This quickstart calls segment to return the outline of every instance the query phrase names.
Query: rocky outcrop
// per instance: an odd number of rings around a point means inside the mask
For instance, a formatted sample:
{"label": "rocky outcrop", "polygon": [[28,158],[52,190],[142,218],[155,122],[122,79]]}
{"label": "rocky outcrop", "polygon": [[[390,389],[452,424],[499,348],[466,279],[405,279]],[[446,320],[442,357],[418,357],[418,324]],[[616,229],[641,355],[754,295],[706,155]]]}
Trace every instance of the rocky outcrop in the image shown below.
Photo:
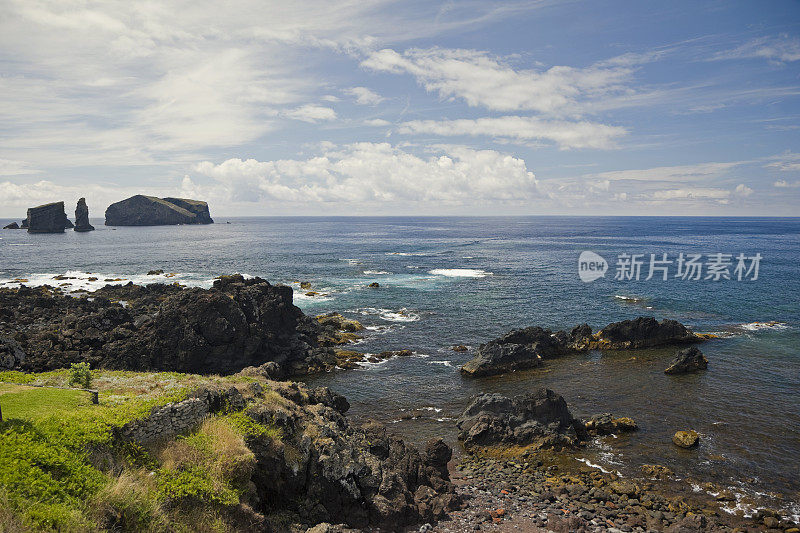
{"label": "rocky outcrop", "polygon": [[507,445],[531,446],[536,449],[545,448],[559,449],[577,444],[584,434],[583,425],[572,416],[563,397],[548,389],[541,389],[535,392],[510,398],[497,394],[481,394],[474,399],[457,421],[457,426],[459,430],[458,439],[463,442],[465,447]]}
{"label": "rocky outcrop", "polygon": [[203,201],[170,197],[165,197],[163,200],[195,214],[197,218],[196,224],[213,224],[214,222],[210,215],[208,204]]}
{"label": "rocky outcrop", "polygon": [[208,224],[213,223],[208,211],[208,206],[206,202],[194,200],[170,198],[164,199],[142,195],[137,195],[110,205],[107,209],[105,215],[105,226],[143,226],[193,224]]}
{"label": "rocky outcrop", "polygon": [[3,229],[20,229],[20,227],[18,223],[17,222],[13,222],[3,227]]}
{"label": "rocky outcrop", "polygon": [[422,453],[396,436],[389,434],[385,426],[372,420],[361,426],[354,426],[340,411],[321,402],[327,395],[294,383],[278,383],[266,382],[266,389],[277,393],[283,401],[269,396],[269,401],[253,403],[245,412],[257,422],[277,425],[283,436],[280,441],[266,442],[255,437],[246,440],[257,459],[257,468],[252,477],[264,513],[287,509],[296,513],[308,523],[344,523],[351,527],[380,527],[388,531],[397,531],[410,524],[435,521],[446,517],[448,511],[460,508],[460,503],[450,482],[446,466],[453,452],[440,440],[431,441]]}
{"label": "rocky outcrop", "polygon": [[480,345],[474,358],[465,364],[461,369],[462,374],[473,377],[486,376],[533,368],[541,365],[544,360],[568,354],[594,349],[616,350],[645,348],[654,346],[669,345],[704,341],[705,337],[696,335],[683,325],[673,320],[665,320],[660,323],[652,317],[638,317],[640,318],[610,324],[593,336],[591,326],[585,323],[575,327],[568,333],[564,331],[553,332],[539,327],[531,327],[512,331],[490,342]]}
{"label": "rocky outcrop", "polygon": [[674,320],[664,320],[659,322],[653,317],[640,317],[633,320],[626,320],[610,324],[598,332],[596,336],[599,343],[599,348],[606,349],[636,349],[667,345],[684,344],[703,341],[703,338],[695,334],[684,325]]}
{"label": "rocky outcrop", "polygon": [[461,369],[461,373],[474,377],[485,376],[509,372],[517,370],[533,368],[542,364],[542,360],[559,356],[574,350],[573,344],[574,338],[562,332],[554,334],[549,330],[538,327],[530,327],[525,329],[515,330],[499,338],[479,346],[474,358],[465,364]]}
{"label": "rocky outcrop", "polygon": [[75,221],[74,230],[78,232],[87,232],[96,229],[89,223],[89,213],[85,198],[80,198],[78,201],[75,212]]}
{"label": "rocky outcrop", "polygon": [[675,358],[670,365],[664,372],[671,375],[689,373],[707,369],[708,365],[708,361],[702,352],[696,346],[692,346],[688,348],[677,352]]}
{"label": "rocky outcrop", "polygon": [[69,220],[66,215],[64,209],[64,202],[55,202],[27,209],[27,217],[23,223],[23,227],[27,228],[29,233],[63,233],[66,228],[72,228],[73,224]]}
{"label": "rocky outcrop", "polygon": [[16,367],[22,370],[41,371],[67,367],[74,362],[87,361],[94,367],[136,370],[166,370],[206,374],[213,373],[229,374],[247,367],[273,363],[273,378],[331,369],[336,366],[336,357],[331,347],[323,342],[331,333],[329,328],[306,316],[292,302],[292,288],[273,285],[260,278],[248,279],[236,274],[216,280],[211,289],[189,288],[165,284],[108,286],[93,293],[91,299],[64,295],[51,288],[0,289],[0,333],[16,339],[28,357]]}
{"label": "rocky outcrop", "polygon": [[[214,413],[235,414],[250,421],[242,426],[262,429],[243,434],[245,444],[254,457],[254,469],[243,469],[237,483],[248,487],[242,502],[254,513],[260,526],[249,531],[305,531],[308,525],[318,524],[309,531],[349,531],[353,528],[380,528],[385,531],[399,531],[410,525],[440,520],[462,506],[449,477],[447,466],[453,452],[442,440],[431,440],[422,452],[387,431],[384,425],[370,421],[360,426],[351,423],[344,414],[348,406],[347,400],[326,388],[310,388],[300,384],[259,379],[246,387],[221,389],[210,385],[194,392],[187,399],[154,408],[148,416],[128,423],[115,431],[116,442],[144,445],[167,442],[198,427],[207,416]],[[285,524],[288,514],[297,524]]]}

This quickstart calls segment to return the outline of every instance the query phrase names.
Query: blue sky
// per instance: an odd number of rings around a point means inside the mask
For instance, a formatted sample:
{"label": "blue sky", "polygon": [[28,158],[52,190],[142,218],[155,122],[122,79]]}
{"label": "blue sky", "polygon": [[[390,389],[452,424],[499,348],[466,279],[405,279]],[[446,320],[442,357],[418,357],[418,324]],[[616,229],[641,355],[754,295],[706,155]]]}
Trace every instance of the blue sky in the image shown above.
{"label": "blue sky", "polygon": [[112,2],[4,0],[0,35],[0,216],[21,217],[30,205],[85,196],[93,216],[101,216],[107,204],[137,193],[207,199],[214,215],[539,214],[800,215],[800,2],[595,2],[353,1],[255,2]]}

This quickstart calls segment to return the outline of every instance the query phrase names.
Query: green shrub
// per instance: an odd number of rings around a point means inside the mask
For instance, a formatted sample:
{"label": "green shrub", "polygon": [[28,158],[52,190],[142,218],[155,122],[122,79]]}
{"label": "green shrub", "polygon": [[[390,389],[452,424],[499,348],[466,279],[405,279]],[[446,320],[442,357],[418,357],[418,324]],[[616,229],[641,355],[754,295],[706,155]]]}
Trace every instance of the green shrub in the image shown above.
{"label": "green shrub", "polygon": [[179,504],[192,504],[213,503],[223,505],[235,505],[239,503],[239,498],[235,491],[214,481],[207,470],[199,466],[195,466],[184,470],[173,470],[161,469],[157,472],[158,478],[158,489],[161,497],[169,501]]}
{"label": "green shrub", "polygon": [[89,363],[85,362],[78,363],[72,363],[69,373],[69,377],[68,382],[70,386],[77,385],[81,388],[87,389],[91,388],[92,381],[92,377]]}

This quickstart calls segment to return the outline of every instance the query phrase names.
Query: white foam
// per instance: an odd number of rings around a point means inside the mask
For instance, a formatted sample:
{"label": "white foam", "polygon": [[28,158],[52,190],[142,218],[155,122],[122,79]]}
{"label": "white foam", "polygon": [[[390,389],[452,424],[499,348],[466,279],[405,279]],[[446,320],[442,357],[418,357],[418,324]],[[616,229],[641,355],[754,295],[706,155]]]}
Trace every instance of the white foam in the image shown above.
{"label": "white foam", "polygon": [[611,473],[611,471],[607,469],[606,469],[600,465],[595,463],[593,463],[587,459],[583,458],[576,458],[576,460],[585,464],[590,467],[597,469],[604,473]]}
{"label": "white foam", "polygon": [[783,330],[789,328],[788,324],[776,321],[772,321],[760,322],[759,321],[739,325],[738,327],[746,331],[776,330]]}
{"label": "white foam", "polygon": [[426,256],[430,255],[429,253],[421,252],[387,252],[386,255],[403,256]]}
{"label": "white foam", "polygon": [[[60,288],[64,293],[87,292],[93,292],[107,285],[117,286],[132,283],[139,285],[147,285],[157,283],[178,283],[183,286],[209,288],[213,285],[215,278],[209,278],[205,275],[194,273],[173,273],[167,272],[157,275],[138,274],[124,275],[69,270],[62,273],[36,273],[15,278],[0,279],[0,285],[9,285],[16,286],[23,285],[33,287],[47,285]],[[251,279],[252,275],[241,273],[244,278]],[[26,279],[26,282],[14,281],[19,279]]]}
{"label": "white foam", "polygon": [[448,277],[482,278],[484,277],[494,275],[490,272],[480,269],[454,268],[452,269],[433,269],[429,271],[430,274]]}
{"label": "white foam", "polygon": [[443,360],[445,361],[431,361],[427,363],[429,364],[438,364],[446,367],[453,368],[451,361]]}
{"label": "white foam", "polygon": [[363,274],[368,275],[387,275],[391,274],[391,272],[378,270],[365,270],[364,269]]}
{"label": "white foam", "polygon": [[644,301],[644,298],[633,296],[619,295],[615,295],[614,298],[629,302],[631,302],[635,303]]}
{"label": "white foam", "polygon": [[376,315],[383,320],[395,322],[411,322],[420,320],[420,315],[403,308],[396,311],[390,309],[378,308],[369,308],[357,309],[355,312],[365,315]]}

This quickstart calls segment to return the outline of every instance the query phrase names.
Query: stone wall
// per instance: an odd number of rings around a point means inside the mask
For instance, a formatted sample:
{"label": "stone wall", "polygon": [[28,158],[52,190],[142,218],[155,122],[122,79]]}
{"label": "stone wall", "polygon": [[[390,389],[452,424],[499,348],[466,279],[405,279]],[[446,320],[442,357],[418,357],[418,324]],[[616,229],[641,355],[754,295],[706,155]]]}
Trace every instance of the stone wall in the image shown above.
{"label": "stone wall", "polygon": [[189,432],[200,424],[207,415],[227,409],[238,410],[244,407],[245,401],[238,389],[232,387],[226,391],[202,389],[193,393],[191,397],[183,401],[172,403],[156,408],[145,418],[131,422],[122,427],[119,435],[124,439],[143,445],[149,444],[161,440],[170,439],[180,434]]}

